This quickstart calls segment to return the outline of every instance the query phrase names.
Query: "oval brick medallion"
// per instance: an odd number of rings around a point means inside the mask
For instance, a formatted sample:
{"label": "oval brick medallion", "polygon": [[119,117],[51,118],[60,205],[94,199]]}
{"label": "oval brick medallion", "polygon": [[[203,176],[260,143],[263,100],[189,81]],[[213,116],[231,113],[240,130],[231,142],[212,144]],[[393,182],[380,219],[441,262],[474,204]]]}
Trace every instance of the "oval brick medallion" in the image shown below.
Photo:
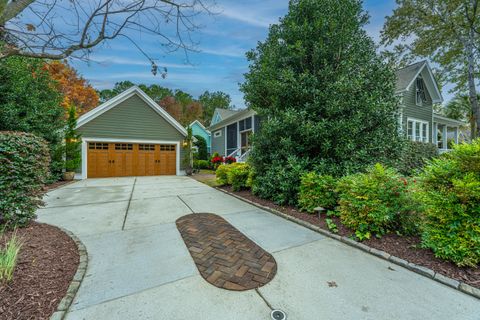
{"label": "oval brick medallion", "polygon": [[273,279],[277,270],[277,266],[274,257],[264,250],[221,217],[210,213],[196,213],[180,217],[176,222],[177,227],[200,273],[205,280],[215,286],[230,290],[241,291],[261,287]]}

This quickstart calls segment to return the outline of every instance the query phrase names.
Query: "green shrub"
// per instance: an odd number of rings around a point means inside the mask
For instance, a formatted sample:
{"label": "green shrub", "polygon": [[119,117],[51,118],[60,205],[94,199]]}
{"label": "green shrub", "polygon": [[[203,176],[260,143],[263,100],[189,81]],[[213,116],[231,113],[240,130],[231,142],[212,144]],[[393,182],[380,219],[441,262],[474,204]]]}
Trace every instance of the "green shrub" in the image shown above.
{"label": "green shrub", "polygon": [[207,160],[194,160],[193,163],[194,169],[210,169],[211,167],[211,163]]}
{"label": "green shrub", "polygon": [[402,174],[407,176],[411,176],[416,174],[423,169],[427,162],[438,155],[438,151],[436,146],[431,143],[427,143],[411,141],[405,141],[403,151],[396,164],[397,170]]}
{"label": "green shrub", "polygon": [[334,209],[338,201],[338,195],[336,191],[336,181],[331,175],[321,175],[315,172],[311,172],[304,174],[301,178],[301,180],[298,203],[301,209],[311,213],[313,212],[314,208],[319,206],[328,209]]}
{"label": "green shrub", "polygon": [[227,172],[227,176],[228,184],[232,185],[233,191],[238,191],[247,187],[247,181],[249,176],[250,170],[249,166],[245,163],[236,163],[235,165],[231,165],[231,169]]}
{"label": "green shrub", "polygon": [[13,274],[17,262],[18,254],[22,245],[18,238],[14,232],[8,241],[7,240],[4,246],[0,246],[0,285],[6,282],[10,282],[13,278]]}
{"label": "green shrub", "polygon": [[[304,159],[294,156],[290,156],[285,164],[283,161],[273,161],[265,170],[262,175],[258,172],[259,167],[255,166],[256,176],[252,188],[253,193],[262,198],[269,199],[280,205],[296,205],[297,203],[300,181],[300,177],[307,171],[308,159]],[[252,152],[256,152],[254,148]]]}
{"label": "green shrub", "polygon": [[193,136],[197,139],[196,140],[194,143],[194,147],[195,145],[198,149],[198,153],[196,154],[196,158],[200,160],[208,160],[207,144],[206,139],[199,135],[195,135]]}
{"label": "green shrub", "polygon": [[228,184],[228,172],[229,172],[232,165],[222,164],[223,165],[219,165],[216,170],[216,175],[217,183],[220,185],[224,185]]}
{"label": "green shrub", "polygon": [[476,266],[480,261],[480,138],[469,144],[455,145],[453,151],[445,154],[438,158],[431,161],[425,168],[424,172],[420,177],[419,191],[415,194],[423,202],[425,219],[422,235],[422,246],[432,249],[437,257],[453,261],[460,266]]}
{"label": "green shrub", "polygon": [[4,226],[8,228],[14,227],[15,225],[24,226],[33,218],[36,210],[42,203],[41,199],[43,186],[49,175],[49,168],[50,160],[49,151],[45,140],[34,135],[26,133],[0,131],[0,226]]}
{"label": "green shrub", "polygon": [[[414,206],[410,196],[408,181],[400,176],[394,169],[386,168],[379,164],[368,169],[366,173],[360,173],[344,177],[338,181],[338,190],[340,191],[339,210],[341,220],[344,225],[354,230],[357,237],[361,240],[368,238],[373,234],[377,236],[383,235],[391,231],[408,232],[413,232],[418,223],[417,216],[412,210]],[[405,226],[404,223],[410,223]]]}

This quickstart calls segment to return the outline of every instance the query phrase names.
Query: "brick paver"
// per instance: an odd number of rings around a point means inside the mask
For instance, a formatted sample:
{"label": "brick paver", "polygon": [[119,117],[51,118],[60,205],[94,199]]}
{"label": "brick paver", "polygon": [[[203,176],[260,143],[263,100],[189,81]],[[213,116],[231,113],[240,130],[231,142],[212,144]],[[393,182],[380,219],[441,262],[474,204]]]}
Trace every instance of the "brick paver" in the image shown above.
{"label": "brick paver", "polygon": [[196,213],[180,217],[176,222],[177,227],[180,232],[187,247],[203,278],[210,283],[218,287],[230,290],[241,291],[260,287],[272,280],[277,270],[277,266],[273,256],[261,248],[220,216],[209,213]]}

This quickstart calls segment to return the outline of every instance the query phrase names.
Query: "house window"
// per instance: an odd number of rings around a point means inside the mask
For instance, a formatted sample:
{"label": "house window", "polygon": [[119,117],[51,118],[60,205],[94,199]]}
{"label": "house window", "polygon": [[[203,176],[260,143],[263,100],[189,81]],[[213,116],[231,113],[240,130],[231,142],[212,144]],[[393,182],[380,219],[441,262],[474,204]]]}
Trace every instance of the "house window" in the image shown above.
{"label": "house window", "polygon": [[416,141],[425,142],[423,143],[429,142],[428,133],[429,132],[428,127],[428,122],[423,121],[415,119],[411,119],[409,118],[407,122],[407,136],[409,140]]}
{"label": "house window", "polygon": [[416,80],[416,104],[420,106],[424,103],[426,102],[426,97],[424,83],[423,79],[420,77],[419,76]]}
{"label": "house window", "polygon": [[219,130],[215,132],[214,133],[214,137],[217,138],[222,136],[222,132],[223,131]]}
{"label": "house window", "polygon": [[249,117],[244,119],[240,121],[239,122],[239,130],[242,131],[248,130],[252,128],[252,119],[253,118]]}

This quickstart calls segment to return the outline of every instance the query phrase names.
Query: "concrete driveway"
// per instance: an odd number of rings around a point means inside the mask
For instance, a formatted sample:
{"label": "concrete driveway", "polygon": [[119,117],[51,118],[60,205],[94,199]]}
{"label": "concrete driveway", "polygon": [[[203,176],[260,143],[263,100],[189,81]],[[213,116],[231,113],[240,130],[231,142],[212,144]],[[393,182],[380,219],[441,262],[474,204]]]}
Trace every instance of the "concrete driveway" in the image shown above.
{"label": "concrete driveway", "polygon": [[[270,319],[270,306],[281,309],[287,313],[289,319],[398,319],[464,319],[479,320],[480,302],[476,299],[412,272],[309,230],[236,199],[187,177],[140,177],[136,178],[91,179],[71,184],[51,192],[45,198],[47,206],[37,212],[39,221],[61,226],[75,233],[87,247],[90,261],[86,275],[66,319],[164,319],[168,320],[201,319],[250,319],[255,320]],[[275,257],[278,267],[277,275],[269,284],[257,290],[238,292],[223,290],[209,284],[200,275],[175,225],[175,219],[193,212],[208,212],[220,215]],[[337,288],[327,285],[332,281],[336,282]]]}

